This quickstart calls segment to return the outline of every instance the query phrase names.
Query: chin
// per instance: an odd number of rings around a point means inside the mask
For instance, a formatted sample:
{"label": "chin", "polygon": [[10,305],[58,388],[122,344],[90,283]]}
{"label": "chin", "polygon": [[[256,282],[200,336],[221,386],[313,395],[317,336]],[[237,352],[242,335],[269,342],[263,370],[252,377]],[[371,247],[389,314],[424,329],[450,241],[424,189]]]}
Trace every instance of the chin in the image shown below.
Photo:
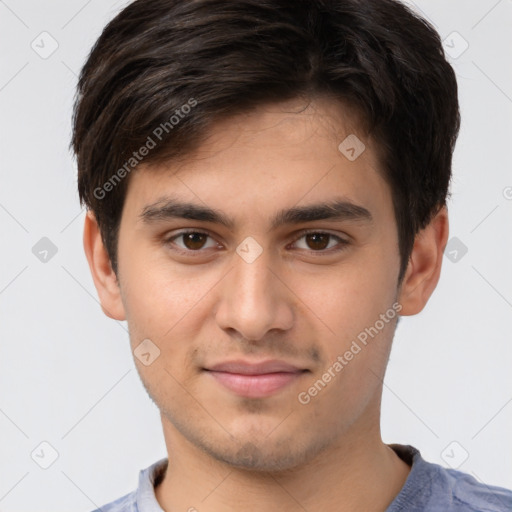
{"label": "chin", "polygon": [[326,441],[312,440],[310,445],[306,440],[302,441],[295,435],[287,435],[281,439],[269,439],[267,435],[256,436],[252,433],[242,436],[238,436],[239,441],[229,439],[228,444],[207,442],[202,444],[201,448],[213,458],[230,466],[255,472],[268,473],[281,473],[305,465],[319,455],[330,444]]}
{"label": "chin", "polygon": [[230,466],[251,471],[256,471],[264,473],[274,473],[294,468],[304,462],[303,454],[300,454],[295,451],[293,446],[288,445],[282,452],[274,450],[267,440],[257,444],[249,441],[240,445],[237,451],[225,450],[227,451],[221,451],[218,446],[214,449],[208,450],[210,456]]}

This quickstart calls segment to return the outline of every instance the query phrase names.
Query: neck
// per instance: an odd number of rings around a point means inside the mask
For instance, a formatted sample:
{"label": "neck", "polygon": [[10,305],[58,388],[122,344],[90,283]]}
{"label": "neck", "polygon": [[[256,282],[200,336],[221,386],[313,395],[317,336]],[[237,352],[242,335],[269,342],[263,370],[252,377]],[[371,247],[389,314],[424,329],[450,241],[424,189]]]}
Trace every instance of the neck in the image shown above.
{"label": "neck", "polygon": [[309,512],[324,511],[350,512],[368,510],[384,512],[402,488],[411,468],[388,446],[382,442],[379,427],[361,430],[360,425],[353,425],[352,429],[306,464],[288,470],[271,473],[237,468],[216,460],[192,444],[179,433],[170,422],[163,417],[164,431],[168,452],[171,456],[165,477],[155,490],[156,498],[164,510],[181,510],[217,512],[228,512],[242,509],[249,512],[262,510],[288,512],[304,509]]}

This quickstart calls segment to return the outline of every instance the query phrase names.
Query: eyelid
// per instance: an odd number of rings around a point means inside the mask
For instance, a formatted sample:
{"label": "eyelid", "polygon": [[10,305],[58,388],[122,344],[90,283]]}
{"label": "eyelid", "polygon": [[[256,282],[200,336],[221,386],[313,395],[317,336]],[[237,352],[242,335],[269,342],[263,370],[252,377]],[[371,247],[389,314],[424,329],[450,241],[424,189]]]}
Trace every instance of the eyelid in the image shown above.
{"label": "eyelid", "polygon": [[309,234],[318,234],[327,235],[337,240],[337,245],[328,249],[319,250],[317,251],[310,249],[299,249],[300,251],[317,256],[327,255],[331,255],[343,251],[350,243],[350,241],[337,234],[321,229],[310,228],[308,229],[304,229],[295,234],[294,239],[292,243],[296,243],[300,240],[305,236]]}
{"label": "eyelid", "polygon": [[[213,240],[215,240],[215,238],[208,230],[196,228],[187,228],[178,231],[170,236],[164,236],[164,245],[171,245],[175,239],[190,233],[199,234],[205,235],[209,237]],[[189,255],[200,254],[205,252],[204,248],[196,251],[184,249],[180,247],[177,247],[172,249],[179,253]]]}
{"label": "eyelid", "polygon": [[332,232],[328,230],[316,228],[305,228],[294,234],[294,240],[298,240],[305,235],[310,234],[326,234],[331,236],[339,240],[344,242],[349,243],[351,237],[347,234],[345,234],[345,239],[341,234]]}
{"label": "eyelid", "polygon": [[[346,239],[339,235],[328,231],[317,228],[306,228],[294,233],[292,243],[295,243],[308,234],[321,234],[328,235],[336,239],[338,242],[337,247],[316,251],[312,250],[304,249],[301,250],[314,255],[331,254],[342,250],[350,243],[348,234]],[[207,236],[214,240],[216,239],[208,230],[201,228],[185,228],[170,236],[165,237],[164,242],[166,244],[171,244],[173,240],[189,233],[202,234]],[[180,247],[172,249],[183,254],[192,255],[196,254],[199,255],[205,251],[204,249],[192,250],[183,249]]]}

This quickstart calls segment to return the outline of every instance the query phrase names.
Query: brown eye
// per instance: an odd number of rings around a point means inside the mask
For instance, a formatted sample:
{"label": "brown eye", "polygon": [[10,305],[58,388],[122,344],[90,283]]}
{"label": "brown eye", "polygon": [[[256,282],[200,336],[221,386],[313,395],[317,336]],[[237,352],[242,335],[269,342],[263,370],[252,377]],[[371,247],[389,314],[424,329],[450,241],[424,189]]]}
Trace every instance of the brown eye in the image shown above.
{"label": "brown eye", "polygon": [[297,248],[315,253],[316,252],[320,254],[327,253],[331,253],[342,250],[348,246],[349,242],[336,235],[326,232],[311,231],[303,233],[294,244]]}
{"label": "brown eye", "polygon": [[314,250],[324,250],[327,246],[331,235],[324,233],[315,233],[311,234],[304,235],[306,236],[307,243],[310,248]]}
{"label": "brown eye", "polygon": [[183,242],[186,248],[192,250],[198,250],[202,248],[208,236],[207,234],[196,232],[191,232],[193,233],[188,233],[181,235],[183,238]]}
{"label": "brown eye", "polygon": [[[209,234],[205,232],[190,230],[192,231],[183,231],[174,235],[166,240],[166,244],[179,252],[192,254],[193,252],[200,253],[204,252],[203,249],[208,249],[216,246],[215,242]],[[206,244],[210,243],[210,245]]]}

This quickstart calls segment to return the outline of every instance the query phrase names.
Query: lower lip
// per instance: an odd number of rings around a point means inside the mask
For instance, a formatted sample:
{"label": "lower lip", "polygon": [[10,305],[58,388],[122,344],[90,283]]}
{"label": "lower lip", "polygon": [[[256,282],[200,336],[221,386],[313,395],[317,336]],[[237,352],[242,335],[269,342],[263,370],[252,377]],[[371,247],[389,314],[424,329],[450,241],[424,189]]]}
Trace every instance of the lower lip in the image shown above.
{"label": "lower lip", "polygon": [[216,371],[208,371],[218,382],[231,391],[241,396],[252,398],[261,398],[269,396],[284,388],[301,376],[305,372],[281,372],[257,375],[250,375],[238,374]]}

